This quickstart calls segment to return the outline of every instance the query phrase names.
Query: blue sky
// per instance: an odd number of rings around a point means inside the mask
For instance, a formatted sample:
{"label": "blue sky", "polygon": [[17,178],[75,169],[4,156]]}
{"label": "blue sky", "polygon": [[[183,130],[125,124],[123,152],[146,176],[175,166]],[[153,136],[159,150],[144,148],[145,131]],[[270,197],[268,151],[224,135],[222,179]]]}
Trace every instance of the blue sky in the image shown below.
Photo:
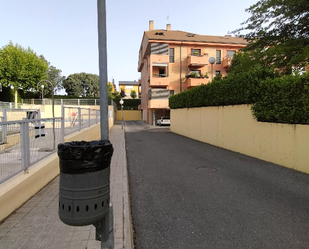
{"label": "blue sky", "polygon": [[[6,45],[11,41],[25,47],[29,47],[39,55],[43,55],[51,64],[62,71],[62,75],[67,77],[71,74],[83,72],[98,74],[99,70],[98,63],[97,6],[97,0],[0,0],[0,48]],[[205,35],[223,35],[240,27],[240,23],[246,20],[250,15],[244,11],[258,0],[237,0],[239,1],[222,0],[218,2],[206,0],[197,0],[193,2],[182,0],[106,0],[107,18],[107,35],[108,77],[109,81],[115,80],[117,86],[119,81],[131,81],[139,79],[140,75],[137,71],[138,53],[143,34],[149,27],[149,20],[154,20],[154,29],[165,29],[168,22],[173,30],[180,30]]]}

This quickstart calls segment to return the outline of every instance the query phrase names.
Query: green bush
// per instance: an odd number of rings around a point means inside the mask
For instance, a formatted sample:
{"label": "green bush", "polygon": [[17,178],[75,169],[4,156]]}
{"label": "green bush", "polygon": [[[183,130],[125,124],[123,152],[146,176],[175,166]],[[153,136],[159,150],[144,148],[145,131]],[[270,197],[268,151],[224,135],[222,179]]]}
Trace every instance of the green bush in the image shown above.
{"label": "green bush", "polygon": [[258,68],[253,71],[243,73],[231,74],[227,77],[222,79],[215,79],[210,83],[206,85],[202,85],[172,96],[169,99],[169,105],[171,109],[200,107],[211,106],[220,106],[246,104],[252,104],[253,115],[258,121],[269,122],[309,124],[309,74],[284,76],[279,78],[277,74],[265,69]]}
{"label": "green bush", "polygon": [[250,72],[238,74],[232,74],[227,77],[222,79],[216,78],[209,84],[199,86],[178,94],[174,95],[169,98],[169,105],[171,109],[186,108],[191,108],[205,106],[237,105],[238,104],[250,104],[254,103],[257,99],[259,95],[259,82],[264,79],[269,78],[275,78],[275,74],[266,70],[261,69]]}
{"label": "green bush", "polygon": [[298,124],[309,124],[309,73],[302,76],[286,76],[272,80],[267,79],[267,80],[261,82],[260,87],[260,99],[254,103],[252,107],[254,117],[259,121]]}
{"label": "green bush", "polygon": [[[123,107],[126,110],[136,110],[138,109],[138,105],[142,104],[141,103],[141,99],[123,99],[124,102]],[[119,101],[114,100],[117,105],[117,109],[121,109],[121,105],[120,105]]]}

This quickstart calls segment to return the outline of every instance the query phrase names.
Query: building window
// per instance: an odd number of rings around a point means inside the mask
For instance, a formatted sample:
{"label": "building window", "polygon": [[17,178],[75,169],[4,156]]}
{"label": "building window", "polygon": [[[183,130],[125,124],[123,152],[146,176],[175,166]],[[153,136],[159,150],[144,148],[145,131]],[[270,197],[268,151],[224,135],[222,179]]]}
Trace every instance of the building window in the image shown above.
{"label": "building window", "polygon": [[216,70],[216,76],[220,75],[221,73],[221,71],[220,70]]}
{"label": "building window", "polygon": [[201,49],[191,49],[191,56],[200,56],[201,54]]}
{"label": "building window", "polygon": [[221,50],[216,50],[216,64],[221,64]]}
{"label": "building window", "polygon": [[227,50],[226,53],[226,57],[228,58],[232,58],[236,52],[235,50]]}
{"label": "building window", "polygon": [[169,51],[169,61],[170,63],[174,63],[174,48],[170,48]]}
{"label": "building window", "polygon": [[166,73],[165,68],[160,68],[159,71],[159,77],[166,77]]}

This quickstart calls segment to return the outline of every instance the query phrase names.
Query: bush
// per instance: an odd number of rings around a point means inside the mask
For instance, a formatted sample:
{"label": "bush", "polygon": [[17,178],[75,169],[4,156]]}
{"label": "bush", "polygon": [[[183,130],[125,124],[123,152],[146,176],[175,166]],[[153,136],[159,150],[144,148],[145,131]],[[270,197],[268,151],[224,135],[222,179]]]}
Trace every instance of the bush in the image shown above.
{"label": "bush", "polygon": [[291,75],[280,78],[274,73],[269,70],[260,68],[250,72],[232,74],[225,78],[221,79],[215,79],[210,83],[206,85],[202,85],[172,96],[169,99],[169,105],[171,109],[200,107],[213,106],[238,105],[243,104],[252,104],[253,115],[258,121],[288,123],[309,124],[309,73],[302,75]]}
{"label": "bush", "polygon": [[260,83],[260,99],[254,103],[252,107],[254,117],[259,121],[270,122],[308,124],[309,122],[309,73],[302,76],[286,76],[272,80],[268,79]]}
{"label": "bush", "polygon": [[174,95],[169,98],[169,105],[171,109],[184,108],[191,108],[205,106],[216,106],[227,105],[246,104],[250,104],[254,103],[257,99],[259,95],[259,81],[270,77],[275,78],[275,74],[266,70],[261,69],[250,72],[238,74],[232,74],[222,79],[220,78],[215,78],[211,83],[204,85],[199,86],[178,94]]}

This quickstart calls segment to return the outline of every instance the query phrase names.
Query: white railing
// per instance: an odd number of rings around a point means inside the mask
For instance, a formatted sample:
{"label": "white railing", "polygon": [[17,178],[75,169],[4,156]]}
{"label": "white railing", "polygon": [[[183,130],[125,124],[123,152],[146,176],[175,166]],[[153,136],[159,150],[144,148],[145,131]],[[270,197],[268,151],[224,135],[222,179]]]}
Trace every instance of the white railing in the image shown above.
{"label": "white railing", "polygon": [[39,119],[29,116],[20,120],[7,121],[2,119],[0,123],[0,184],[18,173],[23,171],[27,172],[30,167],[39,161],[51,154],[56,152],[58,144],[64,141],[64,136],[69,134],[91,126],[92,125],[100,122],[100,111],[88,108],[70,107],[63,106],[61,117]]}

